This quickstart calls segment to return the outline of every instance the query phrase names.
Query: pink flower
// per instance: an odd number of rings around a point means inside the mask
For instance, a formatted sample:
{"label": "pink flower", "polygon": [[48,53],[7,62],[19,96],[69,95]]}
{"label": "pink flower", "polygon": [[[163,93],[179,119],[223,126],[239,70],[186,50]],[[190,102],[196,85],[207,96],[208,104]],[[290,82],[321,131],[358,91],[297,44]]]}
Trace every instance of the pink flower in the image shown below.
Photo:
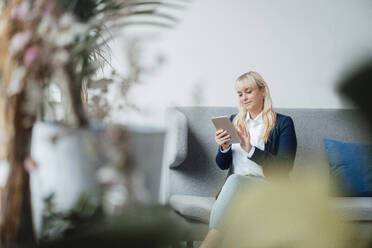
{"label": "pink flower", "polygon": [[27,172],[30,173],[34,170],[37,166],[36,162],[29,157],[27,157],[24,161],[24,167]]}
{"label": "pink flower", "polygon": [[54,1],[50,1],[46,7],[44,13],[47,14],[51,15],[54,11],[56,7],[56,2]]}
{"label": "pink flower", "polygon": [[33,7],[39,11],[37,12],[41,12],[41,14],[50,15],[55,11],[57,2],[56,0],[51,0],[47,1],[41,0],[36,0],[34,3]]}
{"label": "pink flower", "polygon": [[29,15],[30,7],[30,6],[27,1],[19,5],[12,8],[11,11],[11,19],[16,21],[17,20],[22,21],[27,19]]}
{"label": "pink flower", "polygon": [[28,45],[32,38],[32,32],[30,31],[23,31],[25,32],[17,33],[12,37],[10,44],[10,51],[12,54],[16,54],[24,50],[27,45]]}
{"label": "pink flower", "polygon": [[39,46],[35,45],[29,47],[24,54],[23,61],[25,66],[28,67],[29,67],[34,63],[40,58],[41,50]]}

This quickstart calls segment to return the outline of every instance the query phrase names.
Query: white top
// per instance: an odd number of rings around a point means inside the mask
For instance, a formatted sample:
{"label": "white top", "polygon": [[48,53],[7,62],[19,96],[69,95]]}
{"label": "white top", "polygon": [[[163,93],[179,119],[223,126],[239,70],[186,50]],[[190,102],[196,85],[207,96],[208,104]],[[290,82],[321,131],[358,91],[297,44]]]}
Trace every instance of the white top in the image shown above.
{"label": "white top", "polygon": [[[234,174],[247,175],[251,175],[264,177],[262,166],[259,165],[250,159],[252,156],[256,148],[263,150],[265,146],[262,138],[265,126],[262,117],[262,112],[258,115],[252,120],[248,111],[246,120],[247,124],[247,128],[250,134],[250,141],[252,148],[249,153],[244,150],[239,144],[232,144],[231,148],[232,150],[232,168]],[[230,148],[221,152],[225,153],[229,151]]]}

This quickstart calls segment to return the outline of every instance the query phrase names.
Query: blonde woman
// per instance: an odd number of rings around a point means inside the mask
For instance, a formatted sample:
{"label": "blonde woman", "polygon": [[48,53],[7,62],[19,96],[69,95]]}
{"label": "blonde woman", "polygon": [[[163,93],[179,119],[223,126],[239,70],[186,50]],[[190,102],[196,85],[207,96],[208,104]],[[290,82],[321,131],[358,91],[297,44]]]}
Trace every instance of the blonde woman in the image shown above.
{"label": "blonde woman", "polygon": [[200,248],[212,247],[218,247],[223,238],[222,231],[227,227],[223,226],[227,210],[234,200],[240,197],[239,190],[248,185],[254,183],[267,183],[271,175],[280,173],[287,176],[292,169],[297,147],[297,143],[294,125],[291,117],[280,114],[273,111],[271,98],[268,87],[261,75],[256,72],[251,71],[244,74],[237,78],[235,83],[235,87],[239,100],[238,113],[230,117],[240,137],[240,144],[230,144],[230,137],[225,130],[218,130],[215,134],[215,140],[219,147],[216,157],[216,162],[220,169],[224,170],[229,169],[230,175],[221,190],[211,212],[210,221],[209,225],[210,229]]}

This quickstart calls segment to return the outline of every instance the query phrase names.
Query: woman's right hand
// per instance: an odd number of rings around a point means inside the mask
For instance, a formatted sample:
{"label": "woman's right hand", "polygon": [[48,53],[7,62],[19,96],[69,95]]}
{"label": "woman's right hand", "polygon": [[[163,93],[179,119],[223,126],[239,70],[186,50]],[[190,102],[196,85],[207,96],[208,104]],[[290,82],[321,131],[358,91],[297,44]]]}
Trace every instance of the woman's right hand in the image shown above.
{"label": "woman's right hand", "polygon": [[220,129],[221,130],[217,130],[215,134],[215,140],[218,145],[222,147],[222,150],[225,150],[229,148],[230,146],[230,142],[231,138],[227,131]]}

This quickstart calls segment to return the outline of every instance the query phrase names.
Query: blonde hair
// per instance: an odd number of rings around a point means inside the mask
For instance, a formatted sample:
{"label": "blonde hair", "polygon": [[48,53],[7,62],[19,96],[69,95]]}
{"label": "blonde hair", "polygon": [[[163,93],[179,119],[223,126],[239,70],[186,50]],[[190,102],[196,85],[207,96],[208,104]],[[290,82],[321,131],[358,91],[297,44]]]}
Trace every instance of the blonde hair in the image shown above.
{"label": "blonde hair", "polygon": [[[265,144],[269,138],[269,137],[275,126],[276,118],[276,114],[272,108],[272,102],[268,87],[266,83],[260,74],[251,70],[250,72],[245,73],[238,77],[235,83],[235,87],[236,91],[241,91],[247,88],[256,88],[260,89],[264,88],[264,99],[262,115],[263,120],[265,127],[263,135],[263,140]],[[238,107],[238,113],[235,117],[233,121],[234,126],[237,128],[240,126],[246,126],[247,109],[242,105],[239,100]]]}

